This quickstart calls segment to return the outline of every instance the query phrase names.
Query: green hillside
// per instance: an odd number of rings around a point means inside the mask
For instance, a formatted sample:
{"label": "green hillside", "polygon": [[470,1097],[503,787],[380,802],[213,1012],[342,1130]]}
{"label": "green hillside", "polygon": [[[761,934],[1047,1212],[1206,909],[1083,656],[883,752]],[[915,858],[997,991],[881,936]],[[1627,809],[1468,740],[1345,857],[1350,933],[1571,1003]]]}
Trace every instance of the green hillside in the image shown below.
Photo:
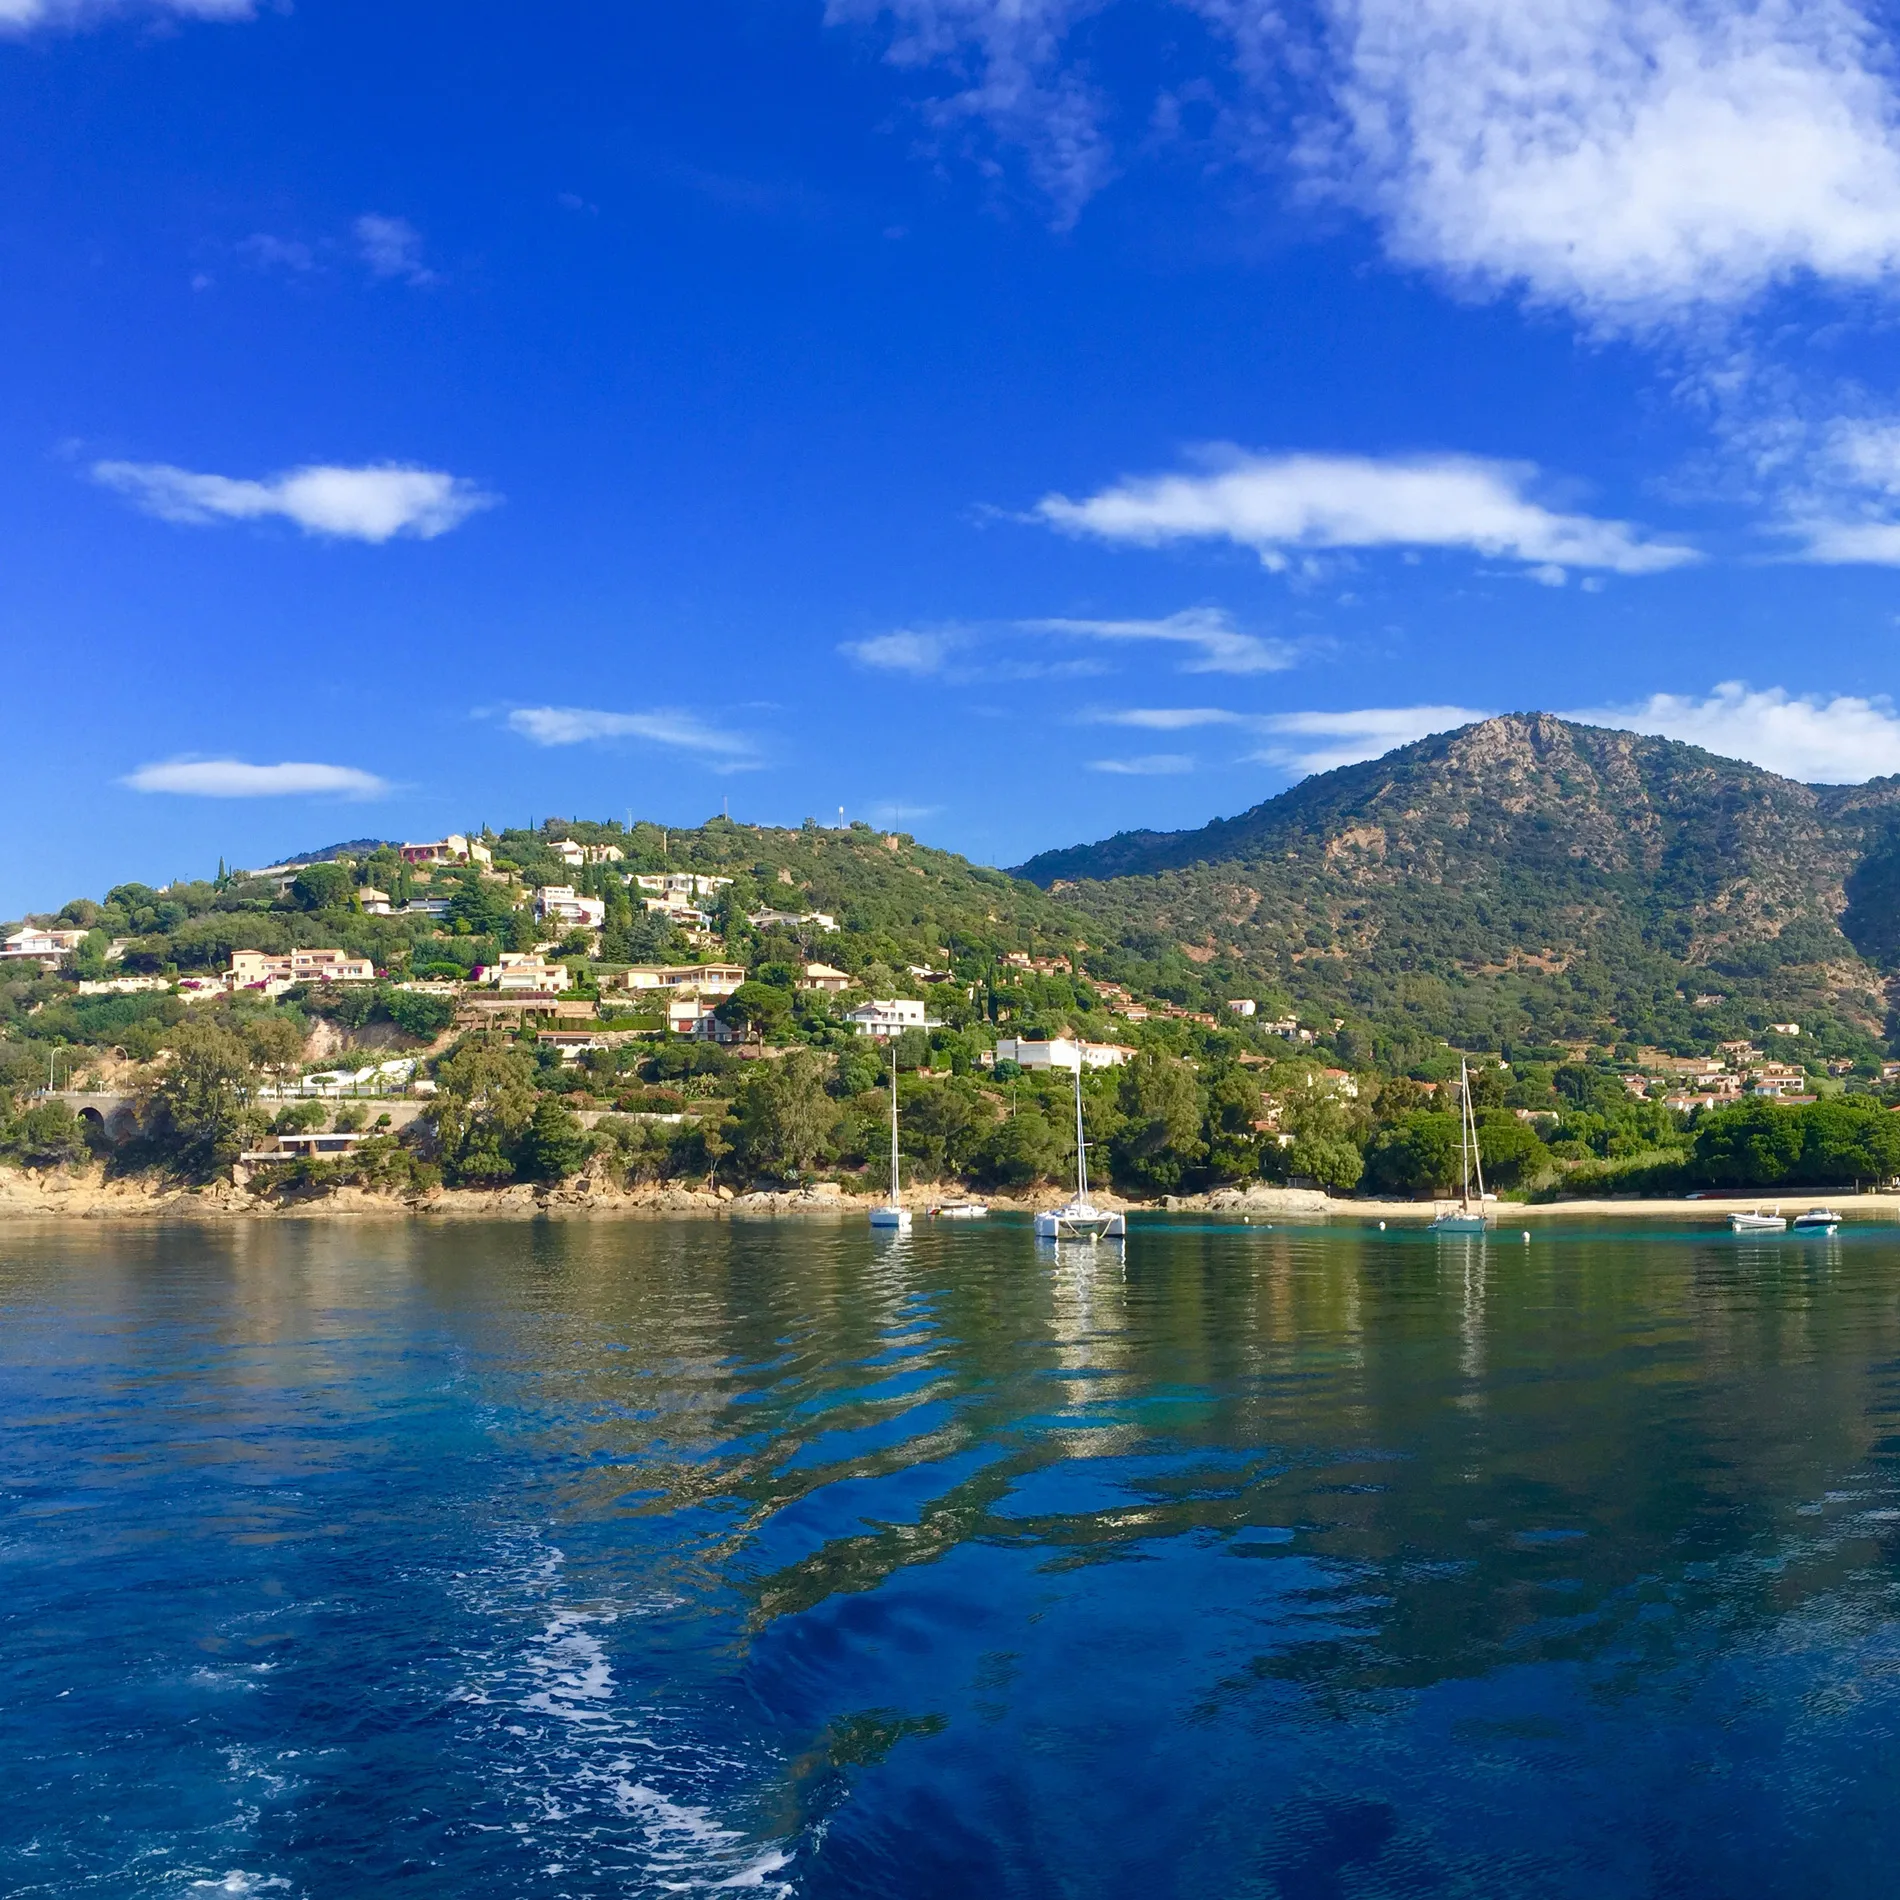
{"label": "green hillside", "polygon": [[1886,975],[1900,964],[1900,780],[1849,788],[1809,787],[1687,745],[1528,714],[1496,718],[1316,777],[1236,817],[1183,833],[1133,833],[1035,857],[1018,870],[1091,920],[1097,938],[1164,985],[1186,960],[1203,990],[1265,990],[1312,1014],[1353,1018],[1396,1060],[1407,1042],[1446,1038],[1474,1049],[1578,1039],[1700,1049],[1784,1018],[1844,1050],[1867,1047],[1887,1029]]}

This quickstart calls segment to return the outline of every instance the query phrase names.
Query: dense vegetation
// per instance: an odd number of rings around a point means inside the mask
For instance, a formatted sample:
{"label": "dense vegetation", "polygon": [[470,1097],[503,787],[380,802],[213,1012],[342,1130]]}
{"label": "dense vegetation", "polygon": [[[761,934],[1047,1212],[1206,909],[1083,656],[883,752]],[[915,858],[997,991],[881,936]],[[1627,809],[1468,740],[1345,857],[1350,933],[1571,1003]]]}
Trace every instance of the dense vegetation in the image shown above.
{"label": "dense vegetation", "polygon": [[[892,1066],[908,1173],[999,1190],[1065,1180],[1075,1165],[1070,1083],[993,1060],[997,1036],[1071,1033],[1135,1046],[1134,1061],[1086,1078],[1091,1169],[1126,1193],[1154,1197],[1266,1179],[1403,1195],[1440,1191],[1457,1178],[1457,1052],[1467,1051],[1487,1178],[1508,1193],[1841,1185],[1900,1174],[1881,1063],[1885,961],[1900,948],[1900,811],[1892,785],[1819,792],[1683,747],[1539,719],[1498,720],[1314,780],[1236,820],[1171,839],[1137,835],[1035,861],[1036,884],[868,827],[770,829],[715,820],[689,831],[568,820],[484,835],[494,867],[405,868],[393,846],[359,839],[289,869],[152,888],[131,883],[34,921],[88,932],[57,972],[27,962],[0,969],[0,1160],[45,1167],[84,1158],[100,1140],[43,1089],[101,1085],[134,1098],[138,1135],[105,1154],[111,1165],[211,1179],[273,1131],[357,1125],[371,1134],[352,1155],[280,1166],[271,1178],[293,1194],[345,1180],[406,1189],[559,1181],[583,1169],[615,1181],[791,1182],[830,1177],[859,1192],[882,1186]],[[561,958],[615,1040],[575,1063],[535,1031],[487,1028],[430,988],[532,947]],[[1750,1038],[1824,1100],[1677,1113],[1626,1086],[1648,1047],[1686,1056]],[[233,950],[333,945],[374,960],[378,981],[193,1001],[181,990],[85,995],[104,976],[187,977],[224,969]],[[612,974],[630,961],[688,963],[743,962],[747,980],[717,1011],[752,1060],[707,1043],[673,1043]],[[398,1129],[353,1103],[287,1099],[313,1069],[370,1070],[391,1057],[412,1059],[435,1092],[425,1114]],[[623,881],[644,871],[697,871],[733,881],[707,900],[711,936],[692,943]],[[842,1012],[865,995],[926,997],[937,1023],[879,1051],[852,1034]],[[572,884],[607,904],[605,928],[548,939],[527,902],[545,884]],[[372,886],[398,905],[425,896],[446,914],[369,915],[361,895]],[[814,958],[851,979],[843,997],[799,986]],[[620,860],[571,868],[557,844],[615,847]],[[1236,995],[1259,1003],[1251,1021],[1221,1007]]]}

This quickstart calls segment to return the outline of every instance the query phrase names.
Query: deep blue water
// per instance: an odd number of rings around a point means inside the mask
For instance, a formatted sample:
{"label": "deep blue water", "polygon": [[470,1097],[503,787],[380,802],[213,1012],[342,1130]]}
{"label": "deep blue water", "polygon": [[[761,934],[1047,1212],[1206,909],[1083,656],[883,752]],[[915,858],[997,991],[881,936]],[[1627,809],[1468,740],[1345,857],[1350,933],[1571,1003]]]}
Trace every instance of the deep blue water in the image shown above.
{"label": "deep blue water", "polygon": [[1804,1896],[1886,1896],[1900,1887],[1900,1232],[1848,1231],[1831,1244],[1595,1230],[1436,1246],[1418,1234],[1147,1224],[1118,1256],[1040,1259],[1021,1224],[878,1241],[854,1223],[12,1228],[0,1241],[0,1892],[12,1896],[641,1895],[730,1889],[814,1896]]}

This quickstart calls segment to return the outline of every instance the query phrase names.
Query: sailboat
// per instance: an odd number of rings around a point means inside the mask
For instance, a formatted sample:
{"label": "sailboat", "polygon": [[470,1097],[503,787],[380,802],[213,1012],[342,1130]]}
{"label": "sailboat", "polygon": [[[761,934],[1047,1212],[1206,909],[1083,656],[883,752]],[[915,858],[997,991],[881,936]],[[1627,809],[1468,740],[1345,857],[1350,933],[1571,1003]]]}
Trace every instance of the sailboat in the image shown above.
{"label": "sailboat", "polygon": [[1036,1239],[1085,1241],[1092,1244],[1102,1239],[1125,1239],[1125,1216],[1119,1212],[1097,1208],[1089,1201],[1081,1087],[1081,1053],[1078,1049],[1075,1077],[1075,1109],[1077,1184],[1075,1196],[1062,1207],[1037,1213],[1034,1228]]}
{"label": "sailboat", "polygon": [[893,1049],[891,1072],[891,1137],[889,1194],[887,1204],[870,1209],[869,1223],[874,1228],[908,1232],[912,1224],[912,1213],[900,1200],[897,1089],[897,1068]]}
{"label": "sailboat", "polygon": [[[1461,1159],[1461,1194],[1459,1208],[1443,1211],[1430,1224],[1429,1232],[1448,1235],[1483,1234],[1492,1222],[1484,1210],[1485,1197],[1475,1120],[1465,1059],[1461,1057],[1460,1121]],[[1474,1203],[1472,1191],[1475,1176],[1477,1198]]]}

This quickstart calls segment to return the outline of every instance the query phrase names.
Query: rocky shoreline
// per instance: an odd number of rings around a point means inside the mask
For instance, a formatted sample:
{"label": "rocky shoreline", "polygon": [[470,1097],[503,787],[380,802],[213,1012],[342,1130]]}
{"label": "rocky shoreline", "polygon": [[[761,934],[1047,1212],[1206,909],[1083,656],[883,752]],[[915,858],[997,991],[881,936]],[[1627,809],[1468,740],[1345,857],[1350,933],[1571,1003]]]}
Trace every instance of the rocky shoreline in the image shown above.
{"label": "rocky shoreline", "polygon": [[[108,1178],[94,1169],[0,1170],[0,1221],[38,1218],[79,1219],[511,1219],[648,1216],[861,1218],[871,1201],[829,1185],[782,1191],[654,1185],[623,1189],[588,1176],[554,1187],[515,1185],[493,1189],[441,1189],[410,1195],[339,1186],[297,1196],[261,1196],[225,1181],[197,1187],[153,1177]],[[1435,1211],[1431,1203],[1334,1199],[1316,1190],[1255,1185],[1147,1203],[1099,1192],[1098,1204],[1134,1213],[1210,1214],[1251,1221],[1344,1219],[1354,1223],[1425,1224]],[[1495,1210],[1500,1231],[1535,1228],[1556,1219],[1584,1217],[1725,1223],[1730,1207],[1772,1203],[1775,1196],[1740,1195],[1721,1200],[1582,1200],[1534,1205],[1500,1203]],[[1900,1219],[1900,1196],[1865,1194],[1835,1201],[1850,1222]],[[1057,1205],[1067,1196],[1061,1189],[1026,1194],[993,1193],[982,1197],[997,1212],[1028,1212]],[[909,1190],[903,1199],[920,1214],[960,1194],[953,1187]],[[1796,1196],[1783,1198],[1788,1209],[1827,1197]]]}

